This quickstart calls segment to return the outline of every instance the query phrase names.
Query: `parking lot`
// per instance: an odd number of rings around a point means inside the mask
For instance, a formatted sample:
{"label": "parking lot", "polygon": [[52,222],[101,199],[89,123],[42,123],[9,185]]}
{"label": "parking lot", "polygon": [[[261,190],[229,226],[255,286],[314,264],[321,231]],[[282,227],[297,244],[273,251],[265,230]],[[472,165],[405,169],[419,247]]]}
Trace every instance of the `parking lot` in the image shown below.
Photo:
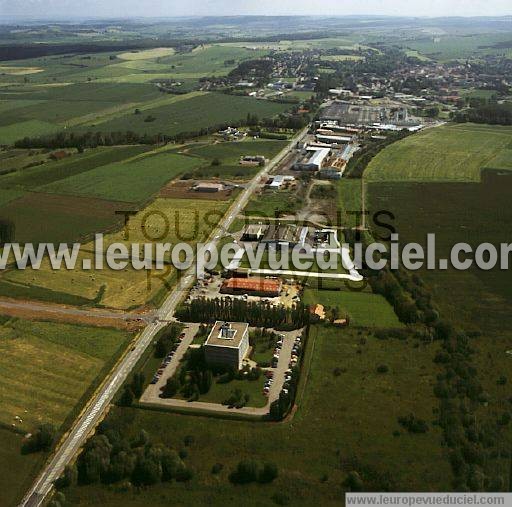
{"label": "parking lot", "polygon": [[247,406],[240,408],[233,408],[217,403],[190,401],[174,398],[160,398],[159,395],[168,378],[174,375],[181,359],[192,342],[200,324],[193,324],[186,324],[185,335],[179,344],[169,363],[163,369],[156,382],[149,385],[141,397],[140,402],[145,404],[196,410],[231,413],[241,413],[251,416],[260,417],[268,414],[271,403],[279,398],[281,390],[286,389],[291,378],[291,368],[297,364],[300,351],[302,329],[286,332],[276,332],[278,336],[271,366],[267,368],[262,368],[263,373],[266,378],[262,388],[268,400],[264,407],[253,407]]}

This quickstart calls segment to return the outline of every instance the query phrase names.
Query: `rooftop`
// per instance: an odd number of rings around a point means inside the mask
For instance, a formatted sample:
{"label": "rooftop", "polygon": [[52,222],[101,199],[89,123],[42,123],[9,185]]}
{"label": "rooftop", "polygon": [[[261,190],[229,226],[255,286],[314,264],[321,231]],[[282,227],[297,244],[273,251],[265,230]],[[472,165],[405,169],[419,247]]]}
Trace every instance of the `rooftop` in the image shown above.
{"label": "rooftop", "polygon": [[275,293],[280,291],[282,287],[282,281],[275,279],[258,278],[230,278],[223,283],[223,287],[231,289]]}
{"label": "rooftop", "polygon": [[234,322],[216,321],[205,343],[205,345],[239,348],[241,342],[248,328],[248,323]]}

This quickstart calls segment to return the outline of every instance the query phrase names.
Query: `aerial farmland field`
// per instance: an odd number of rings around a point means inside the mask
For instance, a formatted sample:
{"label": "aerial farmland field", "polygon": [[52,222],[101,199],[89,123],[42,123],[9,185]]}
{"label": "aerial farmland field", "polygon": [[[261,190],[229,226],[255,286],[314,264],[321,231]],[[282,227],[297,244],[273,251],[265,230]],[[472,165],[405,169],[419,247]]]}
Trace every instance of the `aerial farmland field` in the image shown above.
{"label": "aerial farmland field", "polygon": [[[100,124],[96,130],[107,131],[123,131],[130,130],[138,133],[151,135],[160,134],[174,135],[179,133],[196,131],[245,119],[248,113],[257,115],[259,117],[271,117],[287,110],[289,105],[245,97],[232,96],[220,93],[211,93],[202,95],[191,94],[182,98],[184,99],[167,105],[146,109],[140,114],[131,113]],[[78,131],[87,131],[87,127],[77,128]]]}
{"label": "aerial farmland field", "polygon": [[470,124],[446,125],[429,129],[392,144],[383,150],[373,158],[365,172],[365,180],[374,181],[480,181],[482,169],[488,168],[499,169],[507,169],[506,161],[510,159],[510,137],[512,133],[512,127]]}
{"label": "aerial farmland field", "polygon": [[197,167],[202,161],[196,158],[170,153],[160,152],[162,153],[150,153],[123,161],[101,166],[80,174],[71,176],[43,186],[38,189],[50,193],[67,194],[94,197],[127,202],[143,202],[157,192],[164,184],[181,173]]}
{"label": "aerial farmland field", "polygon": [[[72,325],[9,319],[0,326],[2,375],[0,382],[0,389],[2,393],[0,424],[9,426],[13,423],[19,424],[20,429],[31,429],[42,423],[53,423],[57,428],[61,425],[99,373],[126,344],[130,334],[118,330],[93,328]],[[23,419],[23,423],[18,423],[13,419],[17,415]]]}
{"label": "aerial farmland field", "polygon": [[[46,259],[39,270],[13,270],[5,272],[0,279],[5,285],[0,284],[0,293],[9,294],[9,284],[33,289],[33,297],[56,302],[66,302],[62,295],[85,299],[85,303],[92,305],[96,304],[119,309],[124,309],[141,306],[151,301],[154,296],[165,287],[164,282],[172,279],[176,274],[174,269],[170,269],[148,272],[131,268],[115,271],[108,269],[82,270],[83,259],[93,259],[93,243],[84,244],[79,254],[77,268],[71,271],[62,270],[54,271]],[[168,242],[173,244],[183,241],[194,245],[207,239],[214,224],[218,222],[229,205],[227,201],[192,200],[159,198],[130,219],[127,231],[129,240],[126,244],[147,242],[151,238],[159,238],[158,242]],[[126,237],[124,228],[118,232],[107,235],[104,239],[105,248],[113,242],[126,242]]]}

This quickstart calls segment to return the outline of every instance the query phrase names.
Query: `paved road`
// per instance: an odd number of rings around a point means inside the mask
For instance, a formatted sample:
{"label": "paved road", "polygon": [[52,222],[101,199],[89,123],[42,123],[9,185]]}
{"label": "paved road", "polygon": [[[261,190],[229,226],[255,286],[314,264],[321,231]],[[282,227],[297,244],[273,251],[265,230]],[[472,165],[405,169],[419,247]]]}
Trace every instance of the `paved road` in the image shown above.
{"label": "paved road", "polygon": [[[196,268],[194,264],[185,274],[181,280],[171,292],[158,311],[156,316],[161,320],[149,324],[140,335],[134,348],[126,353],[106,379],[101,387],[84,410],[70,431],[61,442],[56,451],[19,505],[25,507],[39,507],[53,488],[53,483],[61,474],[94,429],[109,406],[114,396],[154,338],[158,331],[164,327],[168,321],[172,320],[175,310],[185,294],[195,281],[196,275]],[[237,198],[219,225],[212,233],[211,243],[215,245],[229,228],[233,221],[247,203],[250,197],[258,185],[259,180],[275,167],[297,142],[305,136],[308,129],[304,129],[291,140],[287,147],[280,152],[274,159],[256,175],[248,186]]]}
{"label": "paved road", "polygon": [[[268,414],[271,404],[278,398],[283,386],[285,373],[289,366],[293,345],[296,337],[301,335],[302,329],[287,332],[283,332],[284,337],[277,368],[267,368],[274,372],[274,381],[270,388],[267,403],[264,407],[244,407],[237,409],[216,403],[182,400],[174,398],[160,398],[158,395],[160,391],[158,384],[149,386],[139,401],[147,405],[153,405],[172,408],[186,409],[194,411],[200,410],[218,413],[231,413],[242,414],[259,418]],[[168,375],[166,370],[166,380],[161,383],[160,387],[166,384],[167,378],[175,372],[175,368],[171,368],[172,374]],[[262,388],[264,383],[262,378],[261,382]]]}

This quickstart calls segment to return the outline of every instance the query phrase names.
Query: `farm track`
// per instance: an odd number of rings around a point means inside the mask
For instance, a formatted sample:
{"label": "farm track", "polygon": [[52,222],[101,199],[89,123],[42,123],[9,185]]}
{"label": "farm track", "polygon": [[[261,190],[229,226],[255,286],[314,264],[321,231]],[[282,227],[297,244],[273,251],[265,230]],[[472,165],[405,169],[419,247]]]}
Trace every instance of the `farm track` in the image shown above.
{"label": "farm track", "polygon": [[55,304],[45,303],[27,300],[16,300],[4,298],[0,300],[0,314],[15,317],[31,320],[53,320],[51,321],[90,325],[98,327],[136,328],[148,323],[153,319],[153,312],[137,313],[139,312],[118,312],[109,310],[95,309],[85,309]]}

